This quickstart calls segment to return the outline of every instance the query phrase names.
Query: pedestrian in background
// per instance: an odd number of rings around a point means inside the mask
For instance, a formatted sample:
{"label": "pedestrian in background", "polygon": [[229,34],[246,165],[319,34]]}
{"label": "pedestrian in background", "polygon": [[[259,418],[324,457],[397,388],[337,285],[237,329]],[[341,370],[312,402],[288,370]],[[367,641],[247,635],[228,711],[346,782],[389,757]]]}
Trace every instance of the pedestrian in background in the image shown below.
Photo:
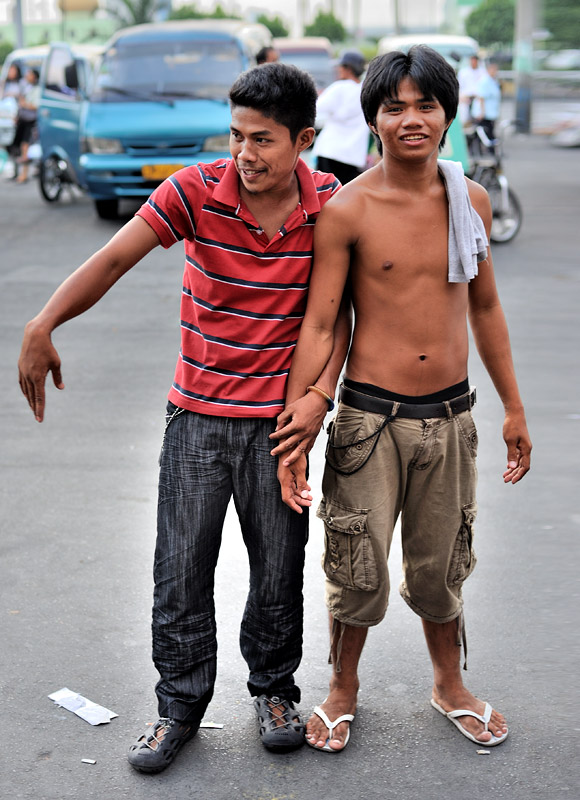
{"label": "pedestrian in background", "polygon": [[370,132],[363,115],[360,103],[361,81],[365,68],[365,60],[361,53],[354,51],[346,51],[338,63],[338,79],[329,86],[319,95],[317,103],[317,125],[322,123],[322,129],[315,142],[313,152],[317,159],[317,166],[319,170],[332,173],[345,185],[364,171],[367,161]]}
{"label": "pedestrian in background", "polygon": [[[18,99],[18,109],[14,139],[10,148],[10,152],[15,161],[15,169],[14,178],[17,183],[25,183],[28,179],[29,162],[28,157],[29,146],[33,141],[36,134],[37,112],[40,99],[39,72],[35,69],[28,69],[25,78],[25,84]],[[20,174],[18,168],[19,164],[22,168]]]}
{"label": "pedestrian in background", "polygon": [[460,69],[457,76],[459,84],[459,104],[458,108],[459,118],[463,125],[469,124],[471,120],[471,109],[473,101],[477,96],[477,87],[480,80],[486,75],[485,68],[481,66],[478,55],[474,52],[471,56],[469,65]]}
{"label": "pedestrian in background", "polygon": [[23,86],[23,82],[20,68],[17,63],[12,63],[9,68],[7,74],[1,93],[1,100],[10,97],[17,99],[21,93]]}
{"label": "pedestrian in background", "polygon": [[279,54],[275,47],[269,46],[265,46],[259,50],[256,56],[256,61],[258,65],[266,63],[271,63],[275,62],[279,60]]}
{"label": "pedestrian in background", "polygon": [[[476,88],[476,97],[473,103],[472,116],[483,128],[487,136],[492,141],[495,137],[495,124],[500,115],[501,97],[501,87],[497,76],[499,67],[496,59],[490,58],[487,63],[485,73],[480,79]],[[493,152],[493,145],[489,148]]]}

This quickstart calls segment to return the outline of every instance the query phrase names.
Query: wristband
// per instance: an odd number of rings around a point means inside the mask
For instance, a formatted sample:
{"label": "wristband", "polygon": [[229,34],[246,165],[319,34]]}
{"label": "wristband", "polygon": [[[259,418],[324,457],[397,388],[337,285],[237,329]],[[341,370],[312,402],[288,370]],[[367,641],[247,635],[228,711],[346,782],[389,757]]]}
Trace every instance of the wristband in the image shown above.
{"label": "wristband", "polygon": [[329,407],[328,410],[331,411],[334,409],[335,405],[333,399],[323,390],[319,387],[315,385],[312,385],[307,387],[306,391],[308,392],[313,391],[323,397],[327,402]]}

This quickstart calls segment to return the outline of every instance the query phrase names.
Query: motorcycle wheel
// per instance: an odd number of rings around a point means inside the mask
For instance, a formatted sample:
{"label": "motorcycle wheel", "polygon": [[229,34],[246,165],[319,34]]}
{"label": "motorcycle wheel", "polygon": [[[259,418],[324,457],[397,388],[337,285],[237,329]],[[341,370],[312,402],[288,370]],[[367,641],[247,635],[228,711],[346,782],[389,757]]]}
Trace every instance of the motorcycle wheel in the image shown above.
{"label": "motorcycle wheel", "polygon": [[520,229],[522,222],[522,211],[520,203],[517,197],[510,188],[508,191],[508,208],[504,210],[501,206],[501,190],[499,186],[488,189],[493,213],[490,238],[493,243],[505,243],[514,239]]}
{"label": "motorcycle wheel", "polygon": [[63,185],[66,181],[59,165],[59,159],[54,156],[41,160],[39,172],[39,185],[41,194],[46,201],[50,203],[58,201],[62,191]]}

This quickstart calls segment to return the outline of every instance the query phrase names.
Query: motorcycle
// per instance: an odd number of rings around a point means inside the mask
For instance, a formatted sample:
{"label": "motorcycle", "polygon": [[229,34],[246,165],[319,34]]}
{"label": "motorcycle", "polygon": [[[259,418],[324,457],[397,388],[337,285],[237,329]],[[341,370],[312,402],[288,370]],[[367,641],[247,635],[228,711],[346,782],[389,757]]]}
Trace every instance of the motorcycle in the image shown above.
{"label": "motorcycle", "polygon": [[492,209],[491,241],[495,243],[505,243],[513,240],[520,229],[523,215],[520,202],[513,190],[509,186],[508,181],[502,169],[502,141],[505,130],[509,123],[503,122],[500,126],[500,136],[490,140],[482,126],[476,124],[465,129],[471,166],[468,176],[486,189],[489,195]]}

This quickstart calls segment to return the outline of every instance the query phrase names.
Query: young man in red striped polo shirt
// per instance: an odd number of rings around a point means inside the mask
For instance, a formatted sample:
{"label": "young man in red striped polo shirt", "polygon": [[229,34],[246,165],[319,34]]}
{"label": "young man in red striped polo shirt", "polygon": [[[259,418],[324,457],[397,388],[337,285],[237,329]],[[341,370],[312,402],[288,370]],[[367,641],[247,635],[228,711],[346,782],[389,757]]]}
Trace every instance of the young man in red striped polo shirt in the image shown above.
{"label": "young man in red striped polo shirt", "polygon": [[[250,589],[241,628],[241,649],[249,668],[248,688],[255,699],[263,745],[278,752],[301,746],[305,728],[294,706],[301,696],[293,678],[302,654],[302,578],[307,530],[308,491],[293,496],[291,509],[280,500],[276,460],[271,457],[269,436],[284,405],[287,378],[305,307],[311,265],[313,228],[320,209],[341,185],[331,174],[313,173],[299,157],[313,140],[317,91],[307,73],[280,63],[263,65],[240,76],[232,88],[231,159],[184,168],[162,184],[128,224],[63,283],[37,317],[27,324],[19,366],[21,387],[39,423],[44,418],[44,380],[50,371],[56,386],[63,389],[59,357],[50,340],[53,329],[94,305],[114,283],[155,247],[184,241],[185,265],[181,303],[181,346],[168,404],[160,474],[153,619],[153,658],[161,677],[156,687],[160,720],[129,749],[129,762],[139,771],[155,774],[170,764],[183,744],[195,734],[212,696],[216,672],[216,639],[213,587],[224,517],[233,496],[250,561]],[[316,391],[309,394],[313,439],[329,406],[325,394],[332,395],[346,351],[349,325],[343,316],[336,348]],[[288,469],[279,476],[291,487],[294,474]]]}

